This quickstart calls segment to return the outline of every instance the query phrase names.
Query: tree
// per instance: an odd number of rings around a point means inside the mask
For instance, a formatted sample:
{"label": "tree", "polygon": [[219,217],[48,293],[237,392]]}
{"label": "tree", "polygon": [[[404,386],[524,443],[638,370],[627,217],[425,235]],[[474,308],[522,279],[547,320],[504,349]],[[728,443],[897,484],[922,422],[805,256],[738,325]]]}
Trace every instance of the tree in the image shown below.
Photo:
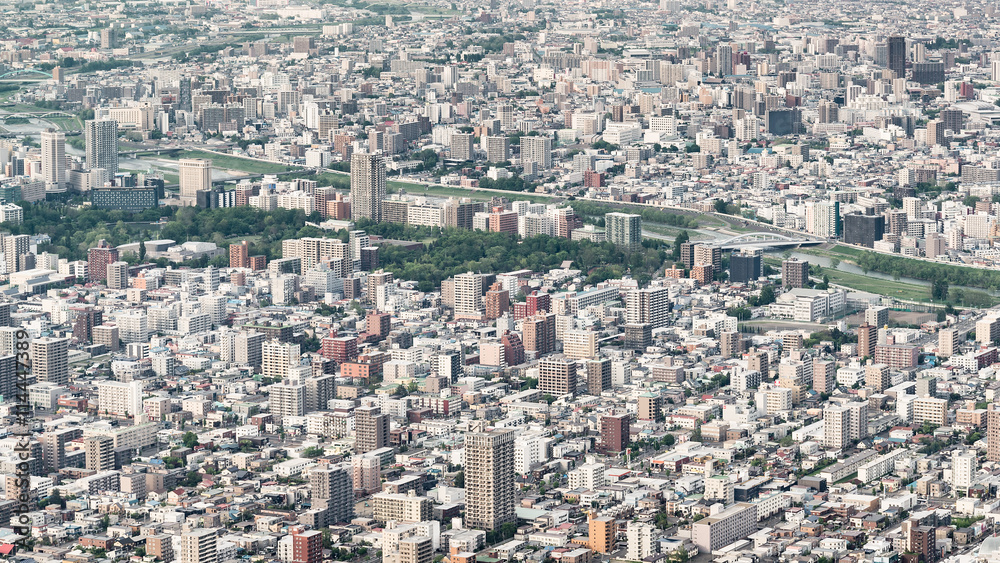
{"label": "tree", "polygon": [[727,205],[728,205],[726,201],[722,199],[717,199],[714,203],[714,208],[716,212],[721,214],[725,214],[727,210]]}
{"label": "tree", "polygon": [[457,488],[465,488],[465,479],[464,470],[460,470],[456,475],[454,479],[454,483]]}
{"label": "tree", "polygon": [[301,456],[307,458],[314,458],[322,456],[325,452],[324,448],[317,446],[311,446],[303,450]]}
{"label": "tree", "polygon": [[949,291],[949,285],[947,280],[942,279],[938,279],[933,282],[931,292],[932,299],[939,301],[945,301],[948,299]]}
{"label": "tree", "polygon": [[672,259],[676,261],[681,259],[681,245],[690,241],[690,236],[687,230],[682,230],[680,234],[678,234],[674,241],[673,246],[673,254]]}
{"label": "tree", "polygon": [[188,431],[184,434],[182,438],[182,442],[184,446],[188,448],[193,448],[200,444],[199,443],[197,435],[193,432]]}
{"label": "tree", "polygon": [[676,438],[671,434],[667,434],[664,438],[663,442],[666,447],[672,447],[675,443],[676,442]]}

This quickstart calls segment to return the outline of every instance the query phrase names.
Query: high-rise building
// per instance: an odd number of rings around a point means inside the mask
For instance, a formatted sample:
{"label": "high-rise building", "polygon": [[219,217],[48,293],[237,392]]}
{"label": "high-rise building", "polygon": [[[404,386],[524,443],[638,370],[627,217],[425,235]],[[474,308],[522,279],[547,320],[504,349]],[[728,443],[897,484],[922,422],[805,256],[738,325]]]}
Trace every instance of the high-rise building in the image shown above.
{"label": "high-rise building", "polygon": [[538,390],[542,393],[547,393],[555,396],[572,395],[576,394],[576,362],[566,358],[546,358],[539,362]]}
{"label": "high-rise building", "polygon": [[488,530],[498,529],[502,524],[516,521],[515,509],[514,454],[515,431],[501,430],[486,431],[481,422],[474,432],[467,432],[465,442],[465,487],[466,523],[469,527]]}
{"label": "high-rise building", "polygon": [[292,535],[292,555],[291,563],[322,563],[323,557],[322,532],[318,530],[307,530]]}
{"label": "high-rise building", "polygon": [[142,394],[143,386],[141,381],[120,382],[116,381],[101,381],[98,385],[98,413],[102,415],[121,418],[134,417],[143,412],[142,403]]}
{"label": "high-rise building", "polygon": [[305,384],[297,380],[284,380],[268,387],[270,411],[274,416],[282,418],[303,416],[305,414],[306,388]]}
{"label": "high-rise building", "polygon": [[105,170],[105,181],[113,178],[118,171],[118,130],[117,121],[111,119],[87,120],[84,129],[86,158],[86,165],[89,170],[100,169]]}
{"label": "high-rise building", "polygon": [[996,462],[1000,460],[1000,410],[996,410],[996,403],[991,403],[987,411],[987,460]]}
{"label": "high-rise building", "polygon": [[626,323],[635,325],[648,324],[653,329],[662,328],[668,325],[671,305],[669,299],[669,290],[664,287],[657,287],[630,291],[626,293],[625,301],[626,305]]}
{"label": "high-rise building", "polygon": [[599,446],[600,450],[606,453],[614,453],[623,451],[628,445],[630,440],[630,414],[626,413],[606,415],[601,418],[601,442]]}
{"label": "high-rise building", "polygon": [[84,439],[86,469],[98,472],[107,471],[115,469],[114,458],[114,440],[109,436],[91,436]]}
{"label": "high-rise building", "polygon": [[229,268],[249,268],[249,251],[248,242],[244,240],[239,243],[230,244],[230,259]]}
{"label": "high-rise building", "polygon": [[40,134],[42,175],[46,186],[46,191],[59,192],[64,191],[66,182],[65,133],[48,129]]}
{"label": "high-rise building", "polygon": [[762,274],[762,257],[758,254],[754,255],[739,253],[733,253],[730,259],[730,281],[733,283],[746,283],[757,280]]}
{"label": "high-rise building", "polygon": [[454,288],[455,302],[454,309],[456,319],[480,319],[483,315],[483,275],[471,272],[454,275]]}
{"label": "high-rise building", "polygon": [[589,538],[588,547],[596,553],[609,554],[614,550],[616,533],[616,522],[614,517],[608,516],[595,517],[593,512],[589,512],[590,518],[588,525],[589,533]]}
{"label": "high-rise building", "polygon": [[608,241],[616,245],[629,252],[637,250],[641,247],[641,216],[636,214],[630,214],[615,212],[605,214],[606,226],[606,236]]}
{"label": "high-rise building", "polygon": [[939,332],[938,355],[944,357],[949,357],[955,354],[955,348],[958,341],[958,331],[955,329],[943,329]]}
{"label": "high-rise building", "polygon": [[874,358],[878,338],[877,336],[878,330],[876,326],[865,323],[858,327],[857,331],[858,337],[858,346],[857,355],[861,358],[867,357]]}
{"label": "high-rise building", "polygon": [[356,438],[355,447],[358,453],[364,453],[388,446],[389,434],[389,415],[382,413],[380,408],[376,406],[367,406],[354,409],[355,421],[355,430]]}
{"label": "high-rise building", "polygon": [[6,268],[8,273],[22,271],[23,260],[20,258],[30,252],[30,235],[11,235],[3,237],[3,248]]}
{"label": "high-rise building", "polygon": [[471,133],[453,133],[451,137],[450,146],[450,155],[452,159],[462,161],[474,160],[473,137],[475,136]]}
{"label": "high-rise building", "polygon": [[720,349],[720,353],[723,357],[730,358],[739,356],[741,354],[740,345],[741,340],[739,331],[724,331],[719,335]]}
{"label": "high-rise building", "polygon": [[510,139],[505,136],[486,136],[482,138],[482,144],[486,152],[487,161],[493,163],[502,163],[510,160]]}
{"label": "high-rise building", "polygon": [[106,284],[109,289],[128,289],[128,263],[123,261],[116,261],[111,263],[107,267],[107,282]]}
{"label": "high-rise building", "polygon": [[846,446],[850,439],[849,431],[850,411],[846,406],[828,406],[824,411],[823,423],[824,431],[824,446],[828,448],[837,449],[841,449]]}
{"label": "high-rise building", "polygon": [[906,50],[907,52],[906,39],[900,36],[890,36],[887,41],[888,55],[888,68],[896,73],[896,78],[905,78]]}
{"label": "high-rise building", "polygon": [[552,168],[552,138],[540,136],[523,136],[520,143],[521,149],[521,158],[522,164],[531,163],[537,164],[538,168],[542,170],[546,170]]}
{"label": "high-rise building", "polygon": [[309,485],[313,507],[326,511],[324,519],[327,525],[350,521],[353,517],[354,511],[352,480],[345,469],[338,467],[329,467],[321,469],[315,468],[310,471],[309,478]]}
{"label": "high-rise building", "polygon": [[386,167],[384,159],[378,154],[356,153],[351,156],[351,213],[354,220],[365,218],[375,222],[382,222],[382,201],[386,196]]}
{"label": "high-rise building", "polygon": [[107,279],[107,269],[110,264],[119,261],[119,253],[118,249],[112,246],[103,239],[101,239],[94,248],[89,249],[88,254],[88,273],[90,281],[103,281]]}
{"label": "high-rise building", "polygon": [[808,262],[798,260],[793,258],[782,261],[782,286],[788,288],[803,288],[808,285],[809,277],[809,266]]}
{"label": "high-rise building", "polygon": [[852,213],[844,216],[844,241],[849,244],[853,244],[872,248],[875,241],[882,240],[885,230],[885,218],[881,215],[864,215]]}
{"label": "high-rise building", "polygon": [[524,350],[530,352],[534,352],[536,357],[553,352],[555,348],[555,314],[551,313],[542,313],[524,320],[522,325]]}
{"label": "high-rise building", "polygon": [[612,389],[611,369],[612,365],[611,358],[601,358],[586,361],[586,372],[588,393],[592,395],[598,396],[603,392]]}
{"label": "high-rise building", "polygon": [[217,541],[218,535],[215,529],[209,528],[199,528],[183,534],[181,537],[181,552],[180,563],[217,563],[218,559],[217,548]]}
{"label": "high-rise building", "polygon": [[30,352],[32,372],[38,382],[47,382],[65,386],[69,381],[68,358],[68,338],[41,337],[32,340],[30,344]]}
{"label": "high-rise building", "polygon": [[198,192],[211,190],[212,183],[211,181],[212,163],[211,159],[180,159],[179,164],[179,184],[181,204],[191,206],[196,205]]}

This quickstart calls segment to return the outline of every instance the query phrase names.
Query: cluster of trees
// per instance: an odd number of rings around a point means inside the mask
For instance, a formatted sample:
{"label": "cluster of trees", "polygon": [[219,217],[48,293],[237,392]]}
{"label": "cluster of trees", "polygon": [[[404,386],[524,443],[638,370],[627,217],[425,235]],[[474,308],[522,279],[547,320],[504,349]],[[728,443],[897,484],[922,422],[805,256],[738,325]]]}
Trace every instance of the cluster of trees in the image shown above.
{"label": "cluster of trees", "polygon": [[[2,228],[16,234],[30,234],[47,233],[52,242],[38,250],[57,254],[71,260],[83,260],[87,258],[87,251],[103,238],[113,245],[121,245],[138,240],[171,239],[178,242],[195,241],[215,242],[221,247],[234,237],[255,235],[261,238],[253,244],[252,252],[266,255],[270,258],[280,257],[281,241],[288,238],[323,235],[321,230],[304,225],[308,217],[300,210],[280,209],[266,212],[252,207],[223,208],[207,210],[190,207],[149,209],[138,213],[82,207],[73,207],[63,204],[31,204],[23,201],[18,203],[24,210],[24,221],[19,225],[3,224]],[[165,217],[169,219],[163,226],[153,224]],[[320,219],[317,213],[311,220]]]}
{"label": "cluster of trees", "polygon": [[512,175],[506,178],[502,178],[495,180],[485,177],[480,178],[479,183],[480,187],[484,189],[488,189],[510,191],[521,192],[529,189],[533,189],[534,185],[530,183],[526,183],[520,175]]}
{"label": "cluster of trees", "polygon": [[673,213],[650,207],[636,206],[632,205],[614,206],[586,201],[574,201],[569,204],[580,217],[595,219],[603,218],[606,213],[613,212],[620,212],[640,215],[643,221],[688,229],[698,228],[699,224],[696,217],[677,213]]}
{"label": "cluster of trees", "polygon": [[940,281],[950,285],[958,285],[996,290],[1000,290],[1000,271],[954,266],[894,256],[869,251],[858,254],[855,258],[859,267],[866,273],[873,271],[891,275],[895,278],[908,277],[928,281]]}
{"label": "cluster of trees", "polygon": [[521,34],[513,34],[511,35],[491,35],[484,39],[473,39],[466,41],[463,47],[475,45],[481,46],[486,54],[499,53],[503,52],[503,45],[506,43],[511,43],[524,40],[525,36]]}
{"label": "cluster of trees", "polygon": [[421,291],[430,291],[439,286],[443,279],[465,272],[499,272],[526,269],[541,271],[557,267],[564,261],[572,261],[575,267],[588,273],[588,283],[594,283],[622,275],[628,270],[638,279],[647,278],[668,259],[667,252],[655,246],[653,241],[644,241],[642,250],[629,253],[610,243],[595,244],[589,241],[574,241],[545,235],[524,239],[504,233],[447,229],[423,251],[383,245],[380,257],[381,264],[401,279],[418,281]]}

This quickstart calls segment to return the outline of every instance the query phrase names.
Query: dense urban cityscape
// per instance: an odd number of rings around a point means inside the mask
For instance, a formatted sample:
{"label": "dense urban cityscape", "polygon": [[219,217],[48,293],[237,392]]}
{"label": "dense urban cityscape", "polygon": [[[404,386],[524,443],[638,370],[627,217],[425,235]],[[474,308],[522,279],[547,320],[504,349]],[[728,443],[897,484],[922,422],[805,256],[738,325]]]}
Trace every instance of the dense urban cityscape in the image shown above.
{"label": "dense urban cityscape", "polygon": [[915,563],[1000,561],[1000,8],[990,1],[626,0],[571,1],[315,0],[3,0],[0,30],[0,558],[30,563],[330,563]]}

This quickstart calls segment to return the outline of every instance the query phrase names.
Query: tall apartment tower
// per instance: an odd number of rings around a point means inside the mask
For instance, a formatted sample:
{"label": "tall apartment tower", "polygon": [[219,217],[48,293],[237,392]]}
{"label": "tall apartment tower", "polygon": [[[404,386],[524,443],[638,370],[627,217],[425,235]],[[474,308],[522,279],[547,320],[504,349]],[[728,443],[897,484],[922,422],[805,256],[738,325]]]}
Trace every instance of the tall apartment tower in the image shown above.
{"label": "tall apartment tower", "polygon": [[209,159],[183,159],[179,161],[179,179],[180,197],[182,205],[193,206],[197,204],[197,192],[211,190],[211,179],[212,161]]}
{"label": "tall apartment tower", "polygon": [[352,478],[345,469],[337,466],[324,469],[314,469],[310,471],[309,483],[312,499],[312,506],[326,511],[325,521],[331,524],[350,521],[353,517],[353,487]]}
{"label": "tall apartment tower", "polygon": [[386,196],[386,168],[384,159],[380,155],[365,153],[356,153],[351,156],[351,214],[353,219],[366,218],[376,222],[382,222],[382,201]]}
{"label": "tall apartment tower", "polygon": [[68,358],[68,338],[43,337],[32,340],[30,344],[30,352],[32,372],[38,382],[47,382],[65,386],[69,381]]}
{"label": "tall apartment tower", "polygon": [[110,289],[128,289],[128,263],[123,261],[115,261],[107,265],[107,287]]}
{"label": "tall apartment tower", "polygon": [[466,522],[469,527],[487,530],[496,530],[503,524],[515,521],[514,444],[515,432],[510,430],[500,430],[486,431],[481,422],[477,427],[478,431],[467,433],[465,443],[466,450],[465,481]]}
{"label": "tall apartment tower", "polygon": [[637,250],[641,247],[641,216],[636,214],[630,214],[615,212],[605,214],[607,240],[629,252]]}
{"label": "tall apartment tower", "polygon": [[808,284],[808,278],[809,266],[808,262],[798,260],[793,258],[782,262],[782,285],[786,288],[805,288]]}
{"label": "tall apartment tower", "polygon": [[857,355],[861,358],[868,357],[873,358],[875,353],[875,347],[877,343],[877,336],[878,330],[876,326],[865,323],[858,327],[857,331],[858,337],[858,348]]}
{"label": "tall apartment tower", "polygon": [[906,41],[904,37],[900,36],[889,37],[887,46],[888,50],[888,68],[896,73],[896,78],[905,78],[906,46]]}
{"label": "tall apartment tower", "polygon": [[214,528],[203,528],[191,531],[182,535],[181,540],[181,552],[180,563],[217,563],[218,559],[217,548],[217,534]]}
{"label": "tall apartment tower", "polygon": [[356,449],[359,454],[386,447],[389,439],[389,415],[382,413],[378,406],[357,407],[354,412],[355,416]]}
{"label": "tall apartment tower", "polygon": [[1000,411],[995,409],[995,403],[992,403],[987,413],[987,459],[990,461],[1000,461]]}
{"label": "tall apartment tower", "polygon": [[831,406],[824,409],[824,446],[828,448],[840,449],[847,445],[850,439],[849,422],[850,424],[850,411],[847,407],[841,406]]}
{"label": "tall apartment tower", "polygon": [[92,436],[84,439],[86,469],[99,472],[112,470],[115,468],[114,457],[114,440],[109,436]]}
{"label": "tall apartment tower", "polygon": [[454,312],[456,318],[464,318],[479,319],[484,315],[483,290],[483,275],[471,272],[454,275]]}
{"label": "tall apartment tower", "polygon": [[244,240],[239,243],[230,244],[230,261],[229,268],[249,268],[249,249],[248,242]]}
{"label": "tall apartment tower", "polygon": [[46,186],[46,191],[64,192],[66,176],[65,134],[50,129],[42,132],[40,136],[42,173]]}
{"label": "tall apartment tower", "polygon": [[611,358],[601,358],[594,360],[588,360],[586,363],[586,370],[588,393],[592,395],[598,396],[604,391],[612,389],[612,378],[611,371],[612,365]]}
{"label": "tall apartment tower", "polygon": [[94,248],[88,249],[88,276],[90,281],[103,281],[107,279],[107,270],[109,265],[119,260],[119,253],[118,249],[112,246],[103,239],[101,239]]}
{"label": "tall apartment tower", "polygon": [[543,393],[550,393],[555,396],[568,395],[575,395],[577,374],[576,369],[576,362],[567,358],[549,358],[539,361],[539,369],[538,390]]}
{"label": "tall apartment tower", "polygon": [[117,121],[111,119],[87,120],[84,129],[85,141],[86,165],[88,169],[105,169],[105,176],[109,181],[118,171],[118,132]]}

